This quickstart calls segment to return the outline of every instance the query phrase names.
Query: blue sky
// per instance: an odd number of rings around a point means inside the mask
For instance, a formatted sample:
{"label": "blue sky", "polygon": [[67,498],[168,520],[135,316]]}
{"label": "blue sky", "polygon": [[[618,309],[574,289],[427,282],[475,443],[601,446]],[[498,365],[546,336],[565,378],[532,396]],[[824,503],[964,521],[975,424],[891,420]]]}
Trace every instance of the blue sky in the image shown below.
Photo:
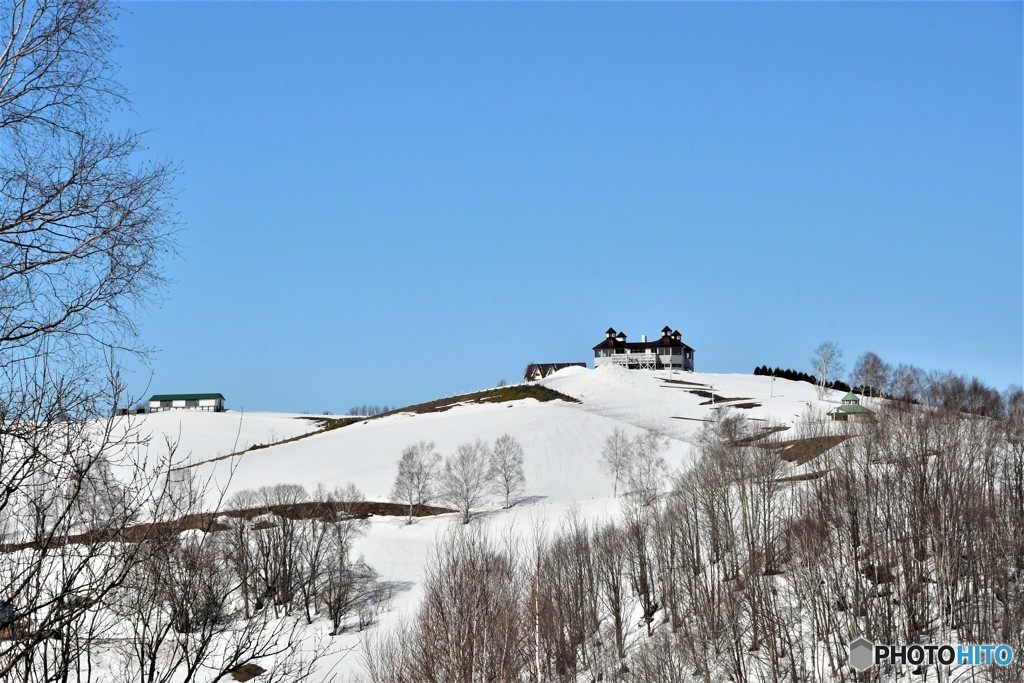
{"label": "blue sky", "polygon": [[808,370],[811,351],[824,339],[839,342],[849,365],[868,349],[888,360],[973,375],[999,387],[1021,382],[1024,351],[1024,226],[1022,222],[1022,20],[1020,3],[534,3],[133,3],[123,5],[116,58],[135,110],[116,121],[146,131],[150,155],[178,163],[179,257],[166,263],[171,284],[141,322],[143,337],[157,352],[131,379],[134,392],[221,391],[233,408],[322,412],[369,403],[400,405],[519,379],[527,362],[592,361],[592,348],[610,325],[636,339],[670,324],[695,348],[698,371],[749,372],[762,363]]}

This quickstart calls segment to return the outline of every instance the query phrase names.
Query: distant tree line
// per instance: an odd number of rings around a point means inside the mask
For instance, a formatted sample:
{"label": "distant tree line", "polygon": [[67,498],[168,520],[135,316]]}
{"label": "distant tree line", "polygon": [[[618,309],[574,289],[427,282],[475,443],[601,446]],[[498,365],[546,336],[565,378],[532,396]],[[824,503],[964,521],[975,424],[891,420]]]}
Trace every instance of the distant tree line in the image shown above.
{"label": "distant tree line", "polygon": [[843,375],[842,352],[834,342],[824,342],[815,351],[810,363],[819,375],[764,365],[755,368],[753,374],[759,376],[770,376],[815,384],[820,389],[834,389],[846,392],[850,391],[867,396],[920,404],[988,417],[1000,415],[1005,398],[998,389],[988,386],[977,378],[951,372],[927,371],[917,366],[903,363],[892,365],[873,352],[864,352],[855,362],[846,382],[839,379],[822,382],[819,377]]}
{"label": "distant tree line", "polygon": [[[796,381],[806,382],[811,384],[818,385],[819,381],[817,377],[808,373],[786,368],[781,368],[777,367],[771,368],[765,364],[754,369],[753,375],[764,376],[771,376]],[[834,380],[824,384],[825,388],[843,391],[851,391],[850,385],[840,380]]]}
{"label": "distant tree line", "polygon": [[371,417],[383,414],[395,410],[395,407],[384,405],[360,405],[350,408],[347,414],[351,416],[367,417]]}

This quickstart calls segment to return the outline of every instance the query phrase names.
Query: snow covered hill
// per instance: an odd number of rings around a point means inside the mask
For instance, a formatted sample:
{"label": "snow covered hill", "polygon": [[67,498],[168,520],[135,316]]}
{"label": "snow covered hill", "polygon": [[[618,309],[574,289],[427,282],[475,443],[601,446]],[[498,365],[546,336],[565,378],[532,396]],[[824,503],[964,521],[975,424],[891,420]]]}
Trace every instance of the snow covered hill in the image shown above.
{"label": "snow covered hill", "polygon": [[[684,467],[688,463],[691,441],[703,423],[724,409],[739,410],[750,419],[793,426],[810,406],[823,412],[838,403],[839,392],[833,392],[819,403],[814,385],[760,376],[627,370],[612,366],[594,370],[576,367],[565,369],[539,382],[581,402],[520,400],[507,403],[468,404],[429,414],[401,413],[364,421],[293,442],[246,452],[241,456],[200,466],[198,470],[231,492],[273,483],[296,483],[311,489],[321,484],[329,488],[349,483],[357,485],[369,500],[388,500],[401,449],[419,440],[433,441],[442,454],[451,454],[459,444],[479,438],[489,442],[508,432],[521,442],[525,451],[526,499],[562,502],[608,497],[612,486],[597,464],[602,444],[617,426],[630,434],[646,429],[658,429],[671,439],[666,457],[671,467]],[[302,417],[264,414],[172,414],[148,416],[155,430],[175,436],[180,427],[181,449],[196,463],[244,448],[245,443],[264,443],[315,430],[316,424]],[[240,426],[239,448],[231,449]]]}
{"label": "snow covered hill", "polygon": [[[594,520],[618,515],[618,501],[612,498],[612,483],[598,463],[603,442],[618,427],[631,436],[645,429],[659,430],[670,439],[665,457],[672,469],[687,468],[692,459],[695,437],[705,423],[723,410],[739,411],[751,420],[792,427],[812,410],[819,416],[837,404],[840,394],[833,391],[821,402],[813,385],[761,376],[629,370],[609,365],[599,369],[567,368],[539,382],[580,402],[524,400],[501,403],[465,403],[437,412],[400,412],[316,434],[316,422],[296,415],[168,413],[147,416],[141,430],[152,430],[157,444],[165,434],[180,441],[179,455],[187,455],[202,480],[209,480],[224,494],[281,483],[301,484],[311,491],[320,485],[330,488],[352,483],[371,501],[387,501],[395,476],[402,448],[419,440],[433,441],[442,455],[452,454],[459,444],[481,439],[491,443],[502,433],[512,434],[524,447],[526,485],[522,501],[511,510],[501,510],[497,499],[477,516],[476,523],[489,525],[500,536],[510,533],[523,539],[537,527],[553,528],[570,510]],[[380,618],[384,628],[408,618],[419,602],[425,567],[439,539],[459,524],[455,515],[443,515],[407,525],[397,517],[373,517],[367,534],[356,543],[356,551],[388,581],[399,587],[391,609]],[[253,444],[285,439],[309,433],[308,437],[223,458]],[[353,673],[359,670],[358,656],[341,656],[339,671]],[[360,633],[337,637],[342,650],[357,646]]]}
{"label": "snow covered hill", "polygon": [[146,462],[155,462],[170,455],[177,463],[196,463],[247,450],[255,445],[272,443],[317,430],[321,425],[308,416],[298,414],[230,411],[216,413],[185,410],[178,410],[118,418],[115,428],[132,435],[140,442],[139,453]]}

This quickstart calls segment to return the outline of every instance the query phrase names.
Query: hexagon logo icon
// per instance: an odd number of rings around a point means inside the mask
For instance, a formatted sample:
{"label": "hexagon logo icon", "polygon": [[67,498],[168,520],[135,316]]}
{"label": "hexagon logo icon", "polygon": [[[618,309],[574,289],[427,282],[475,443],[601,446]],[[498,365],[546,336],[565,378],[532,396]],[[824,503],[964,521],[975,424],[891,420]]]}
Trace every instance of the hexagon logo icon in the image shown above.
{"label": "hexagon logo icon", "polygon": [[859,672],[864,671],[874,665],[874,643],[862,637],[851,642],[849,648],[849,663],[852,668]]}

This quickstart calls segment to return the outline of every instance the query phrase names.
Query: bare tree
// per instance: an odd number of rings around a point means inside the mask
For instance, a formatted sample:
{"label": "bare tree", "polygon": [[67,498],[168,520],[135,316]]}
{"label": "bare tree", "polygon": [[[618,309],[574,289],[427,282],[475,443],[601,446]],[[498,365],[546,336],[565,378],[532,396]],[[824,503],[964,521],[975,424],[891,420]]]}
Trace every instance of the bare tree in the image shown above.
{"label": "bare tree", "polygon": [[411,524],[414,518],[414,508],[429,502],[435,495],[434,487],[441,461],[441,455],[435,452],[435,446],[433,442],[420,441],[405,448],[402,452],[398,465],[398,470],[391,494],[392,501],[407,505],[407,523]]}
{"label": "bare tree", "polygon": [[527,595],[517,553],[495,543],[483,529],[460,529],[441,541],[436,555],[427,566],[423,589],[424,595],[416,614],[410,623],[378,637],[365,645],[365,665],[371,681],[379,683],[427,683],[501,681],[511,683],[525,680],[528,652],[525,643],[527,628],[523,607]]}
{"label": "bare tree", "polygon": [[927,382],[926,373],[922,368],[909,364],[901,363],[892,370],[889,384],[891,393],[898,399],[910,402],[914,402],[923,400]]}
{"label": "bare tree", "polygon": [[490,455],[489,475],[492,481],[494,492],[504,498],[504,508],[508,510],[514,502],[513,497],[521,493],[525,485],[525,476],[523,470],[523,464],[524,460],[522,447],[514,437],[507,433],[500,436],[496,441]]}
{"label": "bare tree", "polygon": [[107,665],[117,681],[140,681],[144,683],[168,683],[175,681],[221,680],[245,664],[265,658],[274,662],[271,679],[300,680],[307,675],[312,663],[325,652],[325,646],[317,636],[311,637],[299,619],[278,619],[271,610],[263,609],[245,619],[238,619],[233,567],[223,561],[225,548],[232,538],[218,534],[175,535],[173,541],[147,544],[149,551],[144,562],[136,566],[112,606],[125,623],[128,637],[118,638],[114,656]]}
{"label": "bare tree", "polygon": [[447,458],[439,480],[439,491],[441,499],[461,513],[464,525],[470,521],[472,511],[477,508],[486,500],[488,491],[488,470],[489,450],[485,443],[478,439],[474,442],[459,445],[455,454]]}
{"label": "bare tree", "polygon": [[139,164],[140,138],[134,134],[112,134],[105,129],[108,111],[126,104],[122,88],[110,78],[115,66],[110,61],[112,10],[102,0],[5,0],[2,5],[5,50],[0,56],[0,236],[0,349],[4,365],[30,358],[71,361],[70,352],[93,359],[97,350],[136,348],[134,308],[162,282],[159,263],[171,248],[169,236],[171,168],[164,164]]}
{"label": "bare tree", "polygon": [[[110,599],[146,555],[142,545],[114,543],[136,519],[163,515],[168,507],[163,488],[139,462],[129,444],[136,434],[128,421],[110,418],[112,406],[129,404],[120,377],[119,353],[142,353],[134,314],[162,285],[161,262],[172,250],[171,167],[142,161],[139,135],[109,131],[107,115],[127,103],[122,89],[112,78],[113,10],[101,0],[1,0],[0,39],[0,193],[0,536],[10,552],[0,553],[0,585],[22,637],[0,641],[0,680],[45,681],[84,677],[92,667],[87,641],[96,634],[98,607]],[[49,643],[53,634],[61,634],[62,653]]]}
{"label": "bare tree", "polygon": [[831,341],[827,341],[820,344],[815,350],[810,360],[811,365],[817,378],[818,394],[819,398],[823,398],[828,385],[843,374],[842,352],[837,343]]}
{"label": "bare tree", "polygon": [[312,523],[314,529],[322,529],[326,540],[322,565],[322,573],[316,585],[315,597],[325,609],[332,623],[332,636],[340,632],[343,619],[355,610],[368,606],[374,608],[373,602],[377,596],[378,585],[375,572],[363,561],[350,558],[352,545],[357,537],[363,534],[368,526],[368,522],[355,516],[352,511],[353,505],[363,500],[361,492],[353,485],[335,488],[332,492],[318,493],[317,498],[325,503],[325,514],[323,519]]}
{"label": "bare tree", "polygon": [[[1024,622],[1024,592],[1020,588],[1020,541],[1024,525],[1024,391],[1012,387],[995,404],[993,391],[975,380],[934,372],[922,392],[930,406],[892,400],[879,406],[876,421],[803,464],[797,459],[835,435],[814,424],[801,426],[787,439],[778,425],[754,423],[735,413],[723,413],[700,432],[694,467],[676,477],[673,491],[648,503],[633,489],[623,499],[622,521],[590,529],[575,514],[549,539],[538,531],[528,557],[486,541],[486,526],[473,529],[474,545],[440,547],[423,617],[378,648],[368,664],[374,681],[626,681],[645,682],[751,680],[780,683],[857,678],[846,666],[849,640],[864,633],[885,640],[947,642],[961,638],[1018,643]],[[1008,683],[1021,677],[1012,668],[993,668],[991,680]],[[660,448],[641,445],[631,449],[657,454]],[[935,670],[934,680],[949,680],[949,671]],[[502,609],[493,611],[491,599],[501,599]],[[931,666],[917,672],[929,679]]]}
{"label": "bare tree", "polygon": [[648,636],[652,635],[654,616],[660,607],[656,593],[657,581],[655,575],[656,567],[653,556],[653,539],[655,511],[639,497],[628,497],[623,500],[623,538],[630,582],[641,608]]}
{"label": "bare tree", "polygon": [[595,530],[593,542],[594,554],[594,572],[602,604],[609,618],[615,649],[616,662],[615,673],[621,670],[626,655],[625,650],[626,622],[632,609],[631,595],[628,590],[628,563],[626,537],[612,522]]}
{"label": "bare tree", "polygon": [[613,478],[613,497],[617,497],[617,490],[619,482],[625,477],[631,458],[631,444],[629,439],[621,428],[616,427],[606,440],[602,449],[600,464],[607,474]]}
{"label": "bare tree", "polygon": [[634,437],[628,450],[629,456],[626,472],[626,476],[629,493],[643,505],[652,505],[657,499],[667,471],[667,464],[662,454],[667,447],[668,441],[662,433],[655,429],[648,429]]}
{"label": "bare tree", "polygon": [[852,380],[861,390],[870,394],[879,395],[887,390],[891,368],[876,354],[869,351],[861,355],[854,365],[852,372]]}

